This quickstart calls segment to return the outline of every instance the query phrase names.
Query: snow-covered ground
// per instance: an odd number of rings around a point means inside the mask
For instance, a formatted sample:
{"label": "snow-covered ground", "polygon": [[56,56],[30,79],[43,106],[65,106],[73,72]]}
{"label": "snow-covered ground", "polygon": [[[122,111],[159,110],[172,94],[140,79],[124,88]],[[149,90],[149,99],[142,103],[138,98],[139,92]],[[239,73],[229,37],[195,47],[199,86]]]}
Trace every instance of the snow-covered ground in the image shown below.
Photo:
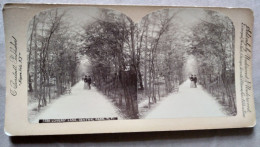
{"label": "snow-covered ground", "polygon": [[36,118],[31,121],[35,123],[39,122],[39,119],[60,119],[81,118],[101,118],[116,117],[119,119],[121,119],[118,112],[116,107],[102,94],[95,89],[92,85],[91,90],[82,89],[85,82],[81,81],[72,87],[72,92],[69,96],[69,94],[64,95],[60,97],[51,104],[47,106],[47,108],[42,112]]}
{"label": "snow-covered ground", "polygon": [[156,106],[155,107],[152,111],[145,116],[145,118],[171,118],[190,117],[206,117],[223,116],[227,116],[222,112],[220,104],[209,94],[206,91],[205,92],[199,84],[197,88],[190,88],[190,80],[186,80],[182,85],[180,85],[179,93],[177,94],[171,94],[168,96]]}
{"label": "snow-covered ground", "polygon": [[[39,122],[39,119],[59,119],[82,118],[101,118],[116,117],[119,119],[123,119],[118,110],[103,94],[97,91],[93,86],[91,90],[82,89],[85,82],[81,81],[72,87],[72,94],[67,94],[62,96],[50,104],[34,119],[30,120],[34,123]],[[157,106],[153,107],[147,114],[143,119],[158,118],[163,118],[198,117],[206,117],[221,116],[225,116],[221,109],[221,107],[213,97],[205,91],[198,84],[198,88],[190,88],[190,80],[187,80],[180,86],[179,93],[174,93],[169,95],[158,102]],[[142,103],[138,105],[141,107]],[[148,102],[143,102],[144,104]]]}

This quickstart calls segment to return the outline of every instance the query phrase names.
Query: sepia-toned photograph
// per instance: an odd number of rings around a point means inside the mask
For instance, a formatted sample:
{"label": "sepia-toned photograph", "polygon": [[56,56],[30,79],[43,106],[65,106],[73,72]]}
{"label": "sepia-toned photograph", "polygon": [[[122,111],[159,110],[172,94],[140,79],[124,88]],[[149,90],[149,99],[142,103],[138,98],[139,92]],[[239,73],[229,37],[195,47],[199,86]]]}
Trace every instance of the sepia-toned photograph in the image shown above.
{"label": "sepia-toned photograph", "polygon": [[141,119],[156,119],[202,117],[224,117],[237,115],[235,80],[235,57],[234,53],[235,47],[235,28],[230,18],[219,12],[202,8],[168,8],[155,11],[145,16],[137,23],[124,14],[116,10],[91,7],[69,7],[65,8],[54,8],[43,11],[34,16],[30,21],[27,32],[27,39],[28,119],[30,123],[41,123],[75,121],[99,121]]}

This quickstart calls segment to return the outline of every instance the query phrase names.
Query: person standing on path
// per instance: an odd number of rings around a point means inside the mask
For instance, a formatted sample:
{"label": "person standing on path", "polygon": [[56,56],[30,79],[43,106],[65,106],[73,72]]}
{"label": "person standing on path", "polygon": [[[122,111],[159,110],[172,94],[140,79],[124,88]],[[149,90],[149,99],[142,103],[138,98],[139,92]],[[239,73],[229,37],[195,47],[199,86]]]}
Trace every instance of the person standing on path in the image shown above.
{"label": "person standing on path", "polygon": [[193,88],[194,86],[194,78],[192,74],[190,77],[191,84],[190,82],[190,88]]}
{"label": "person standing on path", "polygon": [[92,80],[90,76],[88,76],[87,80],[89,91],[91,88],[91,84]]}
{"label": "person standing on path", "polygon": [[85,75],[84,79],[83,77],[84,85],[84,89],[87,89],[88,79],[87,75]]}
{"label": "person standing on path", "polygon": [[197,79],[196,75],[194,75],[193,79],[194,81],[194,85],[196,89],[197,87]]}

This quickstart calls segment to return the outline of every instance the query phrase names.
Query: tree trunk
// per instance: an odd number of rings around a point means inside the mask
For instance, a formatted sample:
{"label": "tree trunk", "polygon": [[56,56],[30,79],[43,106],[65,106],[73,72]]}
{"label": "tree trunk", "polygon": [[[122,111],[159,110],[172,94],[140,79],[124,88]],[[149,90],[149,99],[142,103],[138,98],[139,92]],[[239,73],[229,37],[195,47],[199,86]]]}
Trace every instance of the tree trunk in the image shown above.
{"label": "tree trunk", "polygon": [[148,44],[147,46],[148,39],[147,41],[148,37],[147,35],[148,35],[147,31],[148,33],[148,28],[146,25],[146,29],[145,44],[145,49],[144,64],[144,88],[145,92],[144,90],[145,96],[147,96],[147,56]]}
{"label": "tree trunk", "polygon": [[38,81],[37,83],[38,77],[37,79],[38,74],[37,76],[37,71],[38,65],[37,67],[38,61],[37,56],[38,58],[37,53],[37,48],[38,50],[37,45],[37,41],[36,34],[38,33],[34,33],[34,38],[35,38],[34,42],[35,46],[34,57],[34,97],[37,97],[38,89],[37,91],[37,87]]}
{"label": "tree trunk", "polygon": [[32,51],[32,46],[33,36],[35,29],[35,17],[37,16],[34,16],[33,21],[32,31],[30,37],[30,42],[29,49],[28,53],[29,51],[28,58],[28,63],[27,72],[27,76],[29,83],[28,81],[29,85],[28,84],[29,87],[29,92],[32,92],[32,90],[33,92],[31,79],[30,70],[31,57]]}

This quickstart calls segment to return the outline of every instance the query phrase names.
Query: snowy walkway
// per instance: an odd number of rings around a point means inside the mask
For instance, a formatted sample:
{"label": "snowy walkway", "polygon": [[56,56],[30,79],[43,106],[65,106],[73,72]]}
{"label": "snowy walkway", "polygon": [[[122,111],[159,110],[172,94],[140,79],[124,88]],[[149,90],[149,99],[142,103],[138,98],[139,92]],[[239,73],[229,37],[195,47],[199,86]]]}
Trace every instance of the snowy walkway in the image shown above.
{"label": "snowy walkway", "polygon": [[221,111],[221,107],[213,97],[205,91],[204,91],[200,85],[198,85],[198,88],[190,88],[190,80],[186,80],[182,85],[180,85],[179,93],[177,94],[171,94],[168,96],[149,113],[147,115],[145,118],[165,118],[196,117],[208,117],[221,116],[225,116],[225,114]]}
{"label": "snowy walkway", "polygon": [[84,82],[82,81],[81,81],[72,87],[72,94],[67,94],[60,97],[52,103],[51,104],[47,106],[46,110],[39,114],[39,116],[34,119],[33,122],[36,123],[41,119],[60,119],[81,118],[97,118],[118,117],[119,120],[121,118],[120,117],[117,112],[115,107],[105,96],[98,92],[97,91],[92,85],[91,90],[87,90],[83,89]]}

